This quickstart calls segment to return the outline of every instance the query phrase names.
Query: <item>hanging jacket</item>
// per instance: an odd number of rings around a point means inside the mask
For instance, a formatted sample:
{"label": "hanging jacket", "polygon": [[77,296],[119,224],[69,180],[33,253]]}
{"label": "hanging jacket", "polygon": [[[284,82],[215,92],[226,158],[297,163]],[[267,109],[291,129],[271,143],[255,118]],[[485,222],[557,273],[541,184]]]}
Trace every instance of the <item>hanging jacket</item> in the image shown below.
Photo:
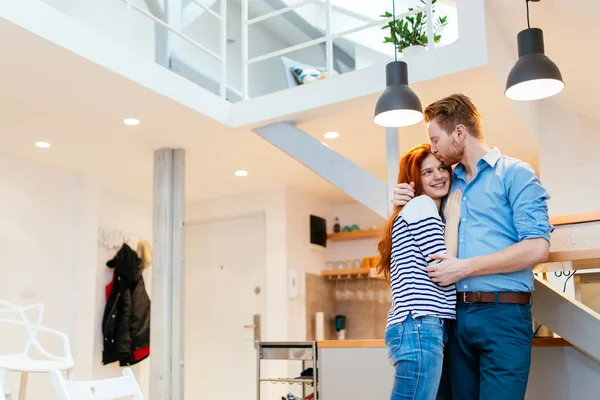
{"label": "hanging jacket", "polygon": [[126,244],[124,244],[113,259],[107,262],[107,266],[114,269],[113,281],[107,287],[108,298],[104,313],[102,324],[103,340],[103,349],[102,360],[105,365],[119,360],[120,366],[127,366],[135,364],[149,356],[150,320],[150,300],[147,294],[142,274],[143,268],[142,262],[135,251]]}

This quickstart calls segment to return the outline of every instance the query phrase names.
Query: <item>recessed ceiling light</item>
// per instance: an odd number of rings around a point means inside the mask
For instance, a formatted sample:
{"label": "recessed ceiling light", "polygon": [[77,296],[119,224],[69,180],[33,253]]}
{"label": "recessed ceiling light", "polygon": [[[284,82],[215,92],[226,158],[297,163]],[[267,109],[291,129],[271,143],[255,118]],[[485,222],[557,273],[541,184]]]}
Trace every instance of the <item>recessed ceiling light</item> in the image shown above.
{"label": "recessed ceiling light", "polygon": [[123,121],[126,125],[130,126],[134,126],[139,125],[140,121],[138,119],[132,118],[127,118]]}
{"label": "recessed ceiling light", "polygon": [[330,139],[334,139],[340,136],[338,132],[331,131],[333,132],[326,132],[324,135],[325,138]]}
{"label": "recessed ceiling light", "polygon": [[234,172],[235,176],[242,177],[244,177],[248,175],[248,171],[244,170],[239,170]]}
{"label": "recessed ceiling light", "polygon": [[36,147],[41,148],[45,148],[43,149],[49,148],[51,147],[51,143],[39,141],[35,143]]}

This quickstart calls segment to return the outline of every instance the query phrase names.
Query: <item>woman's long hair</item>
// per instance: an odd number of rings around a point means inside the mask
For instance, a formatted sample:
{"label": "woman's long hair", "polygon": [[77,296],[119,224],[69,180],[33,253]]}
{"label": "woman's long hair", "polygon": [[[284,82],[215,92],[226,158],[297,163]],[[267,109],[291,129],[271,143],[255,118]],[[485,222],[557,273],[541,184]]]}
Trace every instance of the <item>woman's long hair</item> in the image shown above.
{"label": "woman's long hair", "polygon": [[[429,144],[422,144],[414,147],[404,154],[400,161],[399,166],[398,183],[407,183],[414,182],[415,186],[414,188],[415,196],[423,195],[423,189],[420,174],[421,164],[431,153],[431,148]],[[392,232],[395,220],[403,207],[397,207],[393,212],[387,221],[382,232],[381,238],[378,244],[379,256],[380,254],[377,270],[378,274],[383,273],[389,284],[390,281],[391,265],[392,236]],[[450,173],[449,185],[451,186],[452,173]]]}

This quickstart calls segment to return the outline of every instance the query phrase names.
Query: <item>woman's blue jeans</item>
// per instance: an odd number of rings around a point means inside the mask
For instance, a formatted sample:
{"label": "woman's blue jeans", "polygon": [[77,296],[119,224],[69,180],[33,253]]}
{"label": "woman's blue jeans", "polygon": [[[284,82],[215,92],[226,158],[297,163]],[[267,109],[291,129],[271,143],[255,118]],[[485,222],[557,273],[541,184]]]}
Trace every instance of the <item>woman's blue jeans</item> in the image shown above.
{"label": "woman's blue jeans", "polygon": [[391,400],[435,400],[440,382],[441,377],[445,343],[447,339],[446,325],[443,319],[428,316],[414,318],[409,315],[406,320],[401,323],[391,325],[386,329],[385,338],[386,346],[390,360],[395,369],[395,378],[391,396]]}

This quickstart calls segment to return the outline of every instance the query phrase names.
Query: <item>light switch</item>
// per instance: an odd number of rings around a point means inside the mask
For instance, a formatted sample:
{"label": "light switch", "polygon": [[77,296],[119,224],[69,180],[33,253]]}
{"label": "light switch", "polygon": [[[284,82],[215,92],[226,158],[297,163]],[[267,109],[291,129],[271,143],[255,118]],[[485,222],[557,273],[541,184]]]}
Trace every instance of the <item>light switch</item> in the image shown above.
{"label": "light switch", "polygon": [[298,274],[296,270],[289,270],[288,273],[288,297],[291,298],[296,298],[298,295]]}
{"label": "light switch", "polygon": [[19,293],[19,298],[24,299],[37,299],[38,295],[38,291],[36,287],[30,286],[25,286],[20,288]]}

